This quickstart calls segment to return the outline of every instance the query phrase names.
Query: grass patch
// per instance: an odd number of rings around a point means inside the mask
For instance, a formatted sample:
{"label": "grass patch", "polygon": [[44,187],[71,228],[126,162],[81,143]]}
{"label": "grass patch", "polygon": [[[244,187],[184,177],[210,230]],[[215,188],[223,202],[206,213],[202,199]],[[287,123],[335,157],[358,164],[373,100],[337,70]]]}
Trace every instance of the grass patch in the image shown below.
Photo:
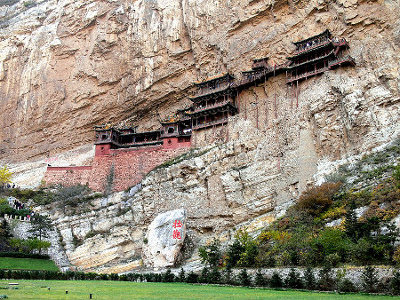
{"label": "grass patch", "polygon": [[0,257],[0,269],[24,270],[39,270],[54,271],[58,271],[58,268],[53,261],[49,260],[41,259],[17,258],[5,257]]}
{"label": "grass patch", "polygon": [[[183,284],[185,283],[147,283],[125,282],[97,281],[50,281],[14,280],[11,282],[18,282],[21,287],[17,290],[8,290],[7,293],[10,299],[89,299],[89,293],[93,294],[93,299],[279,299],[285,300],[292,299],[320,299],[335,300],[350,299],[354,300],[375,299],[400,299],[400,297],[380,296],[374,296],[358,294],[345,294],[308,292],[289,290],[254,289],[239,287]],[[44,283],[51,289],[42,288]],[[68,295],[64,294],[68,289]],[[2,284],[6,285],[8,281]]]}

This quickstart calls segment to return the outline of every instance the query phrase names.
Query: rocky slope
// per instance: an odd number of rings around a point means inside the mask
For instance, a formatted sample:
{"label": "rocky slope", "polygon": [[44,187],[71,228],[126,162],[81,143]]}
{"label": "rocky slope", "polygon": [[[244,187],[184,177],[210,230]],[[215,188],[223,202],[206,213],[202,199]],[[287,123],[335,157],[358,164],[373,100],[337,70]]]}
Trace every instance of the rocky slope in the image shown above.
{"label": "rocky slope", "polygon": [[[59,211],[52,211],[65,242],[69,261],[85,270],[125,271],[141,265],[141,253],[148,226],[158,214],[183,207],[187,215],[187,237],[196,245],[216,234],[227,240],[236,227],[244,225],[255,231],[274,219],[310,182],[319,181],[341,161],[367,152],[392,140],[399,135],[400,65],[400,9],[397,1],[366,1],[348,0],[326,1],[232,1],[223,3],[209,0],[135,1],[79,1],[62,0],[38,2],[35,7],[25,8],[22,2],[0,8],[3,15],[0,34],[0,77],[2,158],[6,161],[36,160],[37,167],[60,152],[90,143],[93,124],[108,121],[115,121],[130,117],[144,129],[157,126],[157,113],[164,114],[186,105],[191,82],[228,70],[239,76],[240,71],[249,69],[251,58],[269,56],[275,63],[281,63],[295,49],[291,42],[305,38],[329,28],[334,35],[344,37],[350,42],[350,53],[355,59],[357,67],[334,70],[299,84],[300,93],[297,100],[292,88],[286,86],[284,74],[273,78],[263,85],[252,87],[240,95],[240,113],[231,119],[227,129],[229,142],[217,144],[213,131],[202,132],[197,138],[211,145],[194,151],[184,161],[150,173],[142,184],[142,189],[129,197],[131,205],[128,211],[123,209],[120,194],[96,203],[91,211],[68,216]],[[24,173],[33,182],[39,183],[40,177]],[[88,238],[90,230],[99,235]],[[90,157],[81,153],[82,160]]]}

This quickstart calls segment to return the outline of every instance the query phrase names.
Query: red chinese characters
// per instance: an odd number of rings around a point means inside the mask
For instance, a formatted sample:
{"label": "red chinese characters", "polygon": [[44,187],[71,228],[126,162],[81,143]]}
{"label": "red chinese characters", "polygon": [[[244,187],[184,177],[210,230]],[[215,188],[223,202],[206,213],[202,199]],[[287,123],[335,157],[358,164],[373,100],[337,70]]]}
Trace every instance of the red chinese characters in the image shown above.
{"label": "red chinese characters", "polygon": [[174,227],[173,234],[173,239],[182,239],[181,234],[181,233],[180,229],[177,228],[182,228],[182,222],[179,220],[175,220],[173,224],[173,229]]}

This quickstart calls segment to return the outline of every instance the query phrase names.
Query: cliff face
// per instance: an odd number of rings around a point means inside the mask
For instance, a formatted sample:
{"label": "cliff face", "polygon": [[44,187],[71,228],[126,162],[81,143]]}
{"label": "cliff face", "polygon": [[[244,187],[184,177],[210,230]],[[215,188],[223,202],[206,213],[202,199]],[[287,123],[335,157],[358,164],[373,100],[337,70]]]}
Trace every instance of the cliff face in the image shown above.
{"label": "cliff face", "polygon": [[[165,114],[185,105],[184,96],[193,81],[228,70],[236,74],[248,68],[252,58],[268,55],[278,64],[295,49],[291,42],[319,33],[328,28],[335,34],[349,39],[357,65],[356,70],[335,76],[337,84],[332,83],[330,77],[322,79],[333,99],[328,102],[326,94],[316,107],[307,110],[315,120],[314,126],[324,126],[331,121],[320,113],[328,104],[334,110],[340,111],[343,118],[338,129],[343,136],[343,127],[359,125],[364,128],[356,134],[364,136],[387,120],[390,109],[379,109],[397,101],[399,91],[398,72],[398,52],[400,41],[399,9],[397,1],[360,1],[352,0],[324,1],[234,1],[226,2],[181,0],[163,1],[75,1],[68,0],[29,1],[12,0],[0,5],[0,80],[2,157],[10,161],[38,158],[92,142],[92,125],[109,121],[115,122],[130,117],[144,129],[157,126],[157,114]],[[360,98],[375,105],[368,105],[369,114],[367,122],[352,120],[363,107],[356,103]],[[321,88],[314,82],[301,88],[311,92]],[[337,105],[337,99],[352,93],[351,99],[342,105]],[[354,143],[354,136],[347,135],[339,144]],[[284,81],[280,80],[277,88],[282,88],[278,98],[286,94]],[[322,138],[321,147],[331,132],[327,133],[314,130]],[[307,98],[304,92],[299,98],[302,105]],[[344,83],[354,88],[345,90],[341,87]],[[252,93],[248,103],[255,101]],[[356,138],[357,144],[363,141]]]}
{"label": "cliff face", "polygon": [[[216,235],[228,240],[232,230],[244,224],[254,231],[269,223],[313,180],[319,181],[340,160],[353,155],[360,155],[397,137],[400,131],[400,53],[400,10],[398,1],[366,1],[348,0],[326,1],[213,1],[209,0],[133,1],[65,1],[39,1],[37,5],[26,10],[22,2],[0,8],[3,14],[8,9],[13,15],[3,17],[0,34],[0,77],[2,158],[9,160],[36,159],[90,143],[93,124],[133,117],[142,130],[157,127],[158,113],[164,115],[188,104],[186,97],[192,82],[227,70],[237,75],[250,68],[251,59],[268,55],[274,63],[282,63],[294,50],[292,43],[329,29],[336,36],[345,37],[350,45],[350,54],[355,58],[356,66],[334,70],[300,83],[295,97],[295,88],[286,85],[285,75],[280,75],[242,92],[239,96],[239,114],[232,118],[222,132],[207,130],[196,134],[194,144],[204,147],[191,153],[183,162],[150,173],[143,182],[143,188],[130,198],[129,210],[117,217],[120,197],[95,204],[97,211],[69,216],[53,212],[65,242],[70,262],[87,270],[125,271],[140,265],[142,244],[148,225],[159,213],[183,207],[187,212],[187,236],[195,243]],[[74,235],[85,241],[79,246],[73,246]],[[84,239],[91,230],[100,232],[98,236]],[[219,140],[223,143],[205,147]]]}

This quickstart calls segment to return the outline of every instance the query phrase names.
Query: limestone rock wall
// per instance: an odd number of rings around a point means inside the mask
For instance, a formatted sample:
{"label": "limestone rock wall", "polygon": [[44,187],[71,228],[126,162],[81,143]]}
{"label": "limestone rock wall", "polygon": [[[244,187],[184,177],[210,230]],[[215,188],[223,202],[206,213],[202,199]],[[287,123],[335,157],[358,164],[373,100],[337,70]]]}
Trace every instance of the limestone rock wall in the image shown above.
{"label": "limestone rock wall", "polygon": [[[352,71],[335,71],[335,75],[323,75],[321,79],[302,84],[299,101],[303,103],[311,97],[316,102],[304,110],[311,118],[318,148],[324,154],[337,156],[356,148],[367,148],[388,139],[394,130],[376,135],[370,131],[381,126],[393,126],[393,107],[399,99],[398,60],[400,39],[399,8],[398,1],[316,0],[294,1],[264,1],[236,0],[228,2],[188,0],[154,1],[135,1],[121,0],[111,1],[33,0],[32,5],[16,0],[0,5],[0,65],[1,157],[8,162],[42,157],[92,142],[92,125],[104,122],[115,122],[131,116],[144,130],[157,126],[157,114],[165,114],[186,105],[188,101],[185,96],[193,81],[226,71],[239,75],[240,71],[248,69],[252,58],[268,55],[276,63],[282,62],[294,49],[292,42],[320,32],[328,28],[335,34],[349,39],[352,54],[356,59],[357,67]],[[258,104],[260,122],[271,127],[275,108],[280,109],[289,102],[284,79],[280,78],[276,85],[268,89],[265,97],[260,90],[243,96],[248,103],[246,110],[250,116]],[[334,116],[322,112],[328,105]],[[358,127],[356,132],[346,132],[347,127]],[[327,124],[335,129],[320,130]],[[374,142],[364,143],[370,135]],[[276,105],[274,92],[278,90]],[[335,127],[336,120],[341,126]]]}

